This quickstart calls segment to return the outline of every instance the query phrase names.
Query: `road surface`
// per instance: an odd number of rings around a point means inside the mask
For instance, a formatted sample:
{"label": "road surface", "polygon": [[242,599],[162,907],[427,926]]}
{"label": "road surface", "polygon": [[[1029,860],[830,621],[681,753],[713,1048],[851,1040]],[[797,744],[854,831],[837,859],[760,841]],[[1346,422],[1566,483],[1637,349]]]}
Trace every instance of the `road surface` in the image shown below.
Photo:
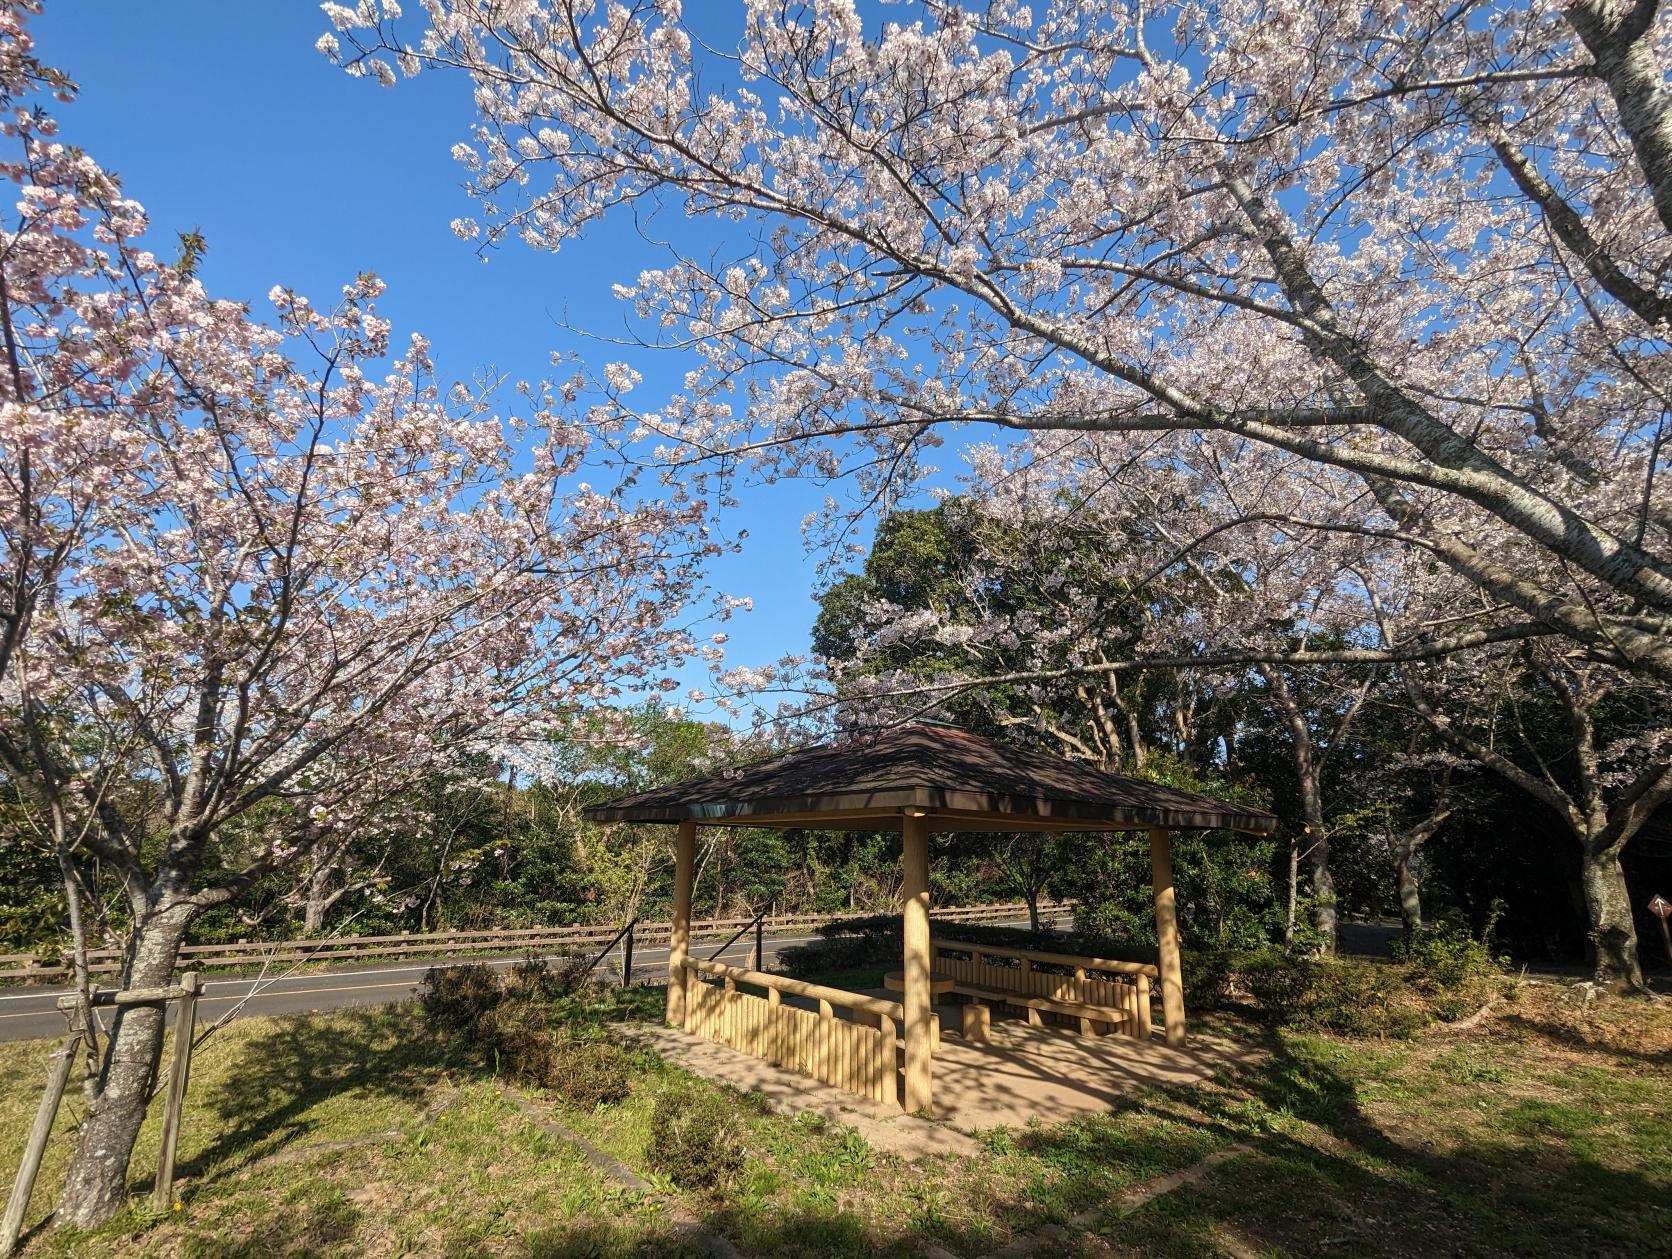
{"label": "road surface", "polygon": [[[517,955],[486,956],[477,955],[420,961],[373,964],[266,980],[239,1014],[268,1015],[308,1012],[381,1004],[414,996],[425,975],[433,968],[480,962],[503,970],[521,960]],[[0,1041],[53,1037],[63,1034],[67,1023],[56,1005],[57,998],[71,989],[60,987],[49,989],[22,989],[0,992]],[[248,995],[258,982],[252,975],[205,979],[198,1007],[198,1019],[212,1022]],[[666,975],[668,948],[635,948],[633,963],[634,975],[649,979]],[[778,949],[816,939],[815,935],[767,937],[764,942],[765,962],[769,968],[776,959]],[[738,965],[753,965],[753,937],[730,946],[719,959]],[[620,953],[617,949],[598,969],[619,978]],[[692,955],[706,958],[719,942],[695,942]]]}

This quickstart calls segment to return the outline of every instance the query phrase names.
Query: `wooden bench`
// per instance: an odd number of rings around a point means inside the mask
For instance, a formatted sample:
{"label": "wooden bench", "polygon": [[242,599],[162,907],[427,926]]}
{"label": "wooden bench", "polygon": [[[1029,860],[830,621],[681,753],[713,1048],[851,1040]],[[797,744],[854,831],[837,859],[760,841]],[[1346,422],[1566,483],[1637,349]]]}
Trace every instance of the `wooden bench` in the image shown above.
{"label": "wooden bench", "polygon": [[967,1041],[986,1042],[992,1017],[986,1003],[1007,1005],[1025,1010],[1029,1025],[1043,1026],[1042,1013],[1047,1012],[1078,1019],[1080,1034],[1099,1035],[1098,1024],[1107,1024],[1110,1031],[1132,1021],[1129,1012],[1111,1007],[1055,999],[965,983],[956,983],[951,990],[970,999],[970,1004],[964,1007],[963,1033]]}

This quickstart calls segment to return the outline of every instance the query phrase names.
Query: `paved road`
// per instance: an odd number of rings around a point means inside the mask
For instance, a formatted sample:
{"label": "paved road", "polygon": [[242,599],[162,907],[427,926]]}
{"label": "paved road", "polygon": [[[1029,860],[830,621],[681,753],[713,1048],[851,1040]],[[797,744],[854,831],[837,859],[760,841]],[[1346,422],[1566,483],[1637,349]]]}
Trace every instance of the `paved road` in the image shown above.
{"label": "paved road", "polygon": [[[380,1004],[414,996],[426,973],[433,968],[478,961],[503,969],[521,960],[515,956],[474,956],[362,966],[268,980],[240,1013],[262,1015],[308,1012]],[[60,1036],[65,1029],[64,1017],[56,1008],[56,999],[69,988],[0,991],[0,1041]],[[254,977],[207,978],[199,1004],[199,1019],[218,1019],[256,986]],[[648,978],[665,974],[669,951],[665,947],[634,949],[634,974]],[[767,937],[764,948],[766,965],[772,966],[779,948],[808,942],[816,936]],[[753,940],[749,939],[729,947],[720,959],[740,966],[753,964]],[[693,955],[706,958],[718,944],[717,940],[693,945]],[[618,950],[599,969],[618,977],[620,955]]]}

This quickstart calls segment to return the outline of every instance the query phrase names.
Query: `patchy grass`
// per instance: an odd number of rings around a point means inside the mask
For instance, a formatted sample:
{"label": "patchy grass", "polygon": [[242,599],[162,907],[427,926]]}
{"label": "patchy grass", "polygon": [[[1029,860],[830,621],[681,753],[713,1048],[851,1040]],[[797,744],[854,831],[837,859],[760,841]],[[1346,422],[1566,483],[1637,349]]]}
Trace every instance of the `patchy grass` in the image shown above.
{"label": "patchy grass", "polygon": [[[1195,1087],[1148,1092],[1093,1120],[982,1133],[979,1154],[906,1163],[819,1117],[769,1114],[747,1096],[716,1090],[741,1118],[749,1157],[735,1179],[713,1191],[682,1192],[652,1172],[647,1152],[656,1097],[693,1081],[647,1052],[636,1053],[633,1090],[625,1100],[584,1112],[526,1089],[559,1122],[652,1182],[653,1194],[626,1191],[512,1105],[482,1060],[427,1031],[415,1006],[236,1022],[206,1045],[195,1068],[182,1141],[181,1210],[157,1219],[144,1204],[156,1148],[155,1120],[147,1126],[135,1164],[134,1205],[93,1235],[37,1232],[25,1253],[93,1256],[394,1255],[630,1256],[682,1253],[671,1230],[676,1212],[706,1222],[751,1256],[921,1255],[926,1242],[971,1257],[1047,1224],[1070,1224],[1070,1240],[1049,1247],[1052,1254],[1425,1256],[1434,1254],[1633,1255],[1665,1253],[1672,1214],[1672,1011],[1642,1003],[1602,1002],[1581,1009],[1548,986],[1525,985],[1477,1033],[1388,1041],[1263,1032],[1220,1019],[1212,1031],[1265,1041],[1261,1063]],[[0,1046],[0,1175],[9,1176],[37,1100],[50,1046],[32,1041]],[[1256,1148],[1192,1184],[1130,1210],[1117,1206],[1124,1192],[1241,1140]],[[75,1098],[61,1120],[29,1223],[43,1220],[62,1175]]]}
{"label": "patchy grass", "polygon": [[1268,1068],[1232,1084],[1292,1121],[1276,1127],[1252,1155],[1220,1167],[1197,1186],[1129,1212],[1107,1211],[1095,1227],[1109,1243],[1166,1256],[1351,1254],[1368,1258],[1434,1255],[1635,1256],[1672,1253],[1672,1056],[1672,1008],[1640,1002],[1602,1001],[1587,1009],[1552,984],[1513,989],[1505,1015],[1469,1037],[1436,1035],[1409,1042],[1376,1044],[1294,1034],[1279,1035]]}

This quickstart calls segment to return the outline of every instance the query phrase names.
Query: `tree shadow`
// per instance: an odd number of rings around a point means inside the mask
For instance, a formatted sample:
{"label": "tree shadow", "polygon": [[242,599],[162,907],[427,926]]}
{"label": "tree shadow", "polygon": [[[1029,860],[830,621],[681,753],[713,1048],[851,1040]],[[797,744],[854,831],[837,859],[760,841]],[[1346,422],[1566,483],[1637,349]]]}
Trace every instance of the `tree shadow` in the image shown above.
{"label": "tree shadow", "polygon": [[[1194,1096],[1176,1110],[1178,1119],[1203,1125],[1221,1139],[1248,1140],[1252,1134],[1236,1092],[1246,1093],[1272,1116],[1301,1118],[1323,1132],[1322,1142],[1278,1129],[1255,1137],[1253,1153],[1223,1165],[1202,1181],[1123,1214],[1106,1216],[1099,1228],[1142,1253],[1219,1254],[1240,1250],[1274,1254],[1349,1253],[1365,1256],[1473,1255],[1632,1256],[1648,1253],[1672,1225],[1665,1178],[1607,1164],[1588,1155],[1589,1143],[1560,1128],[1563,1122],[1584,1126],[1584,1107],[1571,1099],[1551,1104],[1547,1131],[1537,1102],[1503,1104],[1503,1096],[1462,1086],[1448,1090],[1434,1119],[1442,1125],[1448,1108],[1471,1107],[1493,1114],[1500,1126],[1454,1142],[1414,1121],[1391,1130],[1365,1110],[1360,1085],[1329,1064],[1293,1052],[1274,1038],[1267,1061],[1228,1072],[1229,1092],[1211,1097]],[[1165,1114],[1171,1109],[1165,1095],[1148,1099],[1147,1108]]]}
{"label": "tree shadow", "polygon": [[272,1154],[315,1129],[308,1112],[339,1093],[354,1089],[366,1096],[417,1102],[426,1095],[450,1061],[448,1048],[430,1037],[413,1035],[414,1021],[410,1007],[395,1006],[342,1012],[328,1018],[284,1019],[271,1031],[243,1044],[237,1057],[198,1103],[216,1116],[216,1138],[181,1164],[181,1175],[206,1183],[219,1180]]}

